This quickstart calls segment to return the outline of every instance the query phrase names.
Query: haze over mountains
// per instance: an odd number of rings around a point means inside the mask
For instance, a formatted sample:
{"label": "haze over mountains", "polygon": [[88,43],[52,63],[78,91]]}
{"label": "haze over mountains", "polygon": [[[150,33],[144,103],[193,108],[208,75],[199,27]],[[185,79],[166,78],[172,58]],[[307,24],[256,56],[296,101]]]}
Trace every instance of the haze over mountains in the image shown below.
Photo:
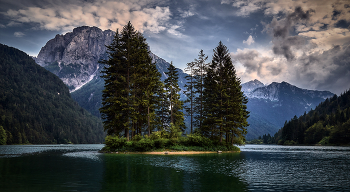
{"label": "haze over mountains", "polygon": [[[98,109],[101,107],[101,98],[104,82],[100,77],[100,70],[104,67],[98,61],[107,58],[105,45],[111,42],[115,33],[109,30],[103,31],[96,27],[87,27],[86,26],[76,28],[70,33],[63,35],[57,35],[52,39],[43,47],[35,60],[39,64],[60,77],[69,88],[72,96],[81,106],[96,116],[100,116]],[[334,95],[333,93],[326,91],[316,91],[301,89],[286,82],[278,83],[272,83],[269,85],[265,85],[257,80],[242,84],[242,89],[249,100],[247,107],[250,112],[249,124],[247,137],[248,141],[264,134],[273,134],[281,128],[286,120],[290,119],[295,115],[299,116],[315,107],[324,100]],[[152,53],[150,55],[156,63],[158,69],[162,75],[161,79],[164,80],[166,77],[165,73],[170,63]],[[183,91],[186,82],[185,78],[186,74],[179,68],[179,85]],[[184,100],[184,94],[180,97]]]}

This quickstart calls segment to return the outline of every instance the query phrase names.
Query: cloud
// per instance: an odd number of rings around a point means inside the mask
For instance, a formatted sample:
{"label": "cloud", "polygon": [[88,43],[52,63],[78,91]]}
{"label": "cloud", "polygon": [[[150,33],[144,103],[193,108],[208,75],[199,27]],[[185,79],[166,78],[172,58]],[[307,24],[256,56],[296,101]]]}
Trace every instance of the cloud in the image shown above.
{"label": "cloud", "polygon": [[247,40],[243,40],[243,43],[249,45],[250,45],[255,42],[252,36],[250,35]]}
{"label": "cloud", "polygon": [[100,0],[88,1],[79,0],[66,3],[60,1],[45,4],[41,7],[31,6],[27,8],[16,10],[11,9],[4,13],[3,14],[9,18],[10,22],[17,23],[32,23],[37,24],[38,28],[48,30],[56,30],[65,32],[71,30],[75,27],[84,25],[89,26],[95,26],[104,30],[108,29],[115,30],[118,28],[122,28],[130,20],[137,30],[142,31],[149,31],[153,33],[158,33],[166,30],[172,27],[172,25],[168,23],[171,18],[171,13],[169,7],[154,6],[157,0],[125,1]]}
{"label": "cloud", "polygon": [[185,18],[193,16],[197,14],[195,11],[195,5],[192,4],[192,6],[191,4],[188,10],[183,10],[179,9],[178,11],[180,12],[180,16],[183,18]]}
{"label": "cloud", "polygon": [[237,49],[237,53],[231,53],[232,58],[244,67],[242,70],[237,70],[239,74],[243,81],[248,81],[254,78],[260,79],[264,81],[269,82],[277,80],[280,74],[285,71],[286,67],[284,59],[279,58],[275,58],[271,52],[269,51],[250,49]]}
{"label": "cloud", "polygon": [[21,32],[14,32],[14,36],[18,37],[22,37],[26,35],[25,34]]}
{"label": "cloud", "polygon": [[6,28],[6,26],[2,24],[0,24],[0,28]]}
{"label": "cloud", "polygon": [[235,14],[238,16],[244,16],[244,17],[263,8],[261,0],[237,0],[233,1],[229,0],[222,0],[221,3],[222,4],[230,4],[234,7],[239,8],[237,12]]}
{"label": "cloud", "polygon": [[280,81],[287,81],[300,87],[309,89],[328,90],[338,94],[350,88],[350,27],[350,6],[343,1],[309,0],[304,1],[298,0],[292,1],[286,0],[251,0],[246,2],[225,0],[223,3],[231,4],[239,9],[237,14],[245,17],[254,12],[261,10],[267,15],[274,17],[269,23],[262,23],[265,27],[263,31],[271,36],[270,46],[262,50],[248,49],[240,50],[239,48],[236,53],[231,53],[241,67],[238,71],[242,79],[248,81],[254,78],[259,79],[264,82]]}
{"label": "cloud", "polygon": [[270,34],[273,38],[273,45],[272,49],[275,54],[284,56],[288,61],[292,60],[296,57],[293,51],[294,48],[296,50],[304,47],[307,41],[306,37],[296,35],[291,37],[290,33],[294,26],[299,23],[307,23],[309,20],[312,12],[315,12],[312,9],[305,11],[300,7],[296,7],[294,11],[286,16],[287,17],[279,20],[274,17],[270,24],[266,24],[264,31]]}

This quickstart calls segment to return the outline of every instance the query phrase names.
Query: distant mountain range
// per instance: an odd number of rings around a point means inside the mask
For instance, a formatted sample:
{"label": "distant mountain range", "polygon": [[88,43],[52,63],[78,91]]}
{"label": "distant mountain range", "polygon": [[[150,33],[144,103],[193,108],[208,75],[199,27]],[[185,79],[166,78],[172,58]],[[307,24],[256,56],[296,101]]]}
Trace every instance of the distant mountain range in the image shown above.
{"label": "distant mountain range", "polygon": [[247,119],[249,123],[247,139],[253,139],[268,133],[272,135],[278,131],[284,124],[286,120],[292,119],[295,115],[299,116],[313,109],[321,102],[328,98],[329,98],[335,95],[328,91],[324,91],[308,90],[299,88],[286,82],[278,83],[274,82],[269,85],[265,85],[257,80],[255,80],[242,84],[242,88],[249,101],[247,105],[248,111],[250,111],[250,118]]}
{"label": "distant mountain range", "polygon": [[[85,27],[74,28],[73,32],[62,35],[57,35],[52,39],[43,47],[35,60],[39,64],[60,77],[69,88],[72,96],[81,106],[96,116],[101,117],[98,110],[101,106],[101,93],[104,88],[104,80],[100,78],[100,70],[104,67],[97,62],[101,59],[107,59],[106,50],[105,45],[109,45],[113,38],[115,33],[109,30],[103,31],[96,27]],[[242,89],[249,100],[247,109],[251,112],[248,120],[249,124],[247,138],[249,140],[268,133],[273,134],[281,128],[286,120],[290,119],[295,115],[300,115],[314,107],[326,98],[333,96],[333,93],[326,91],[314,91],[302,89],[284,82],[280,83],[273,83],[267,86],[257,80],[242,84]],[[161,58],[151,52],[150,55],[157,66],[157,68],[162,75],[161,80],[165,80],[167,68],[170,64]],[[186,81],[185,77],[188,75],[178,68],[179,76],[179,85],[183,91]],[[181,97],[184,101],[185,96],[181,93]]]}

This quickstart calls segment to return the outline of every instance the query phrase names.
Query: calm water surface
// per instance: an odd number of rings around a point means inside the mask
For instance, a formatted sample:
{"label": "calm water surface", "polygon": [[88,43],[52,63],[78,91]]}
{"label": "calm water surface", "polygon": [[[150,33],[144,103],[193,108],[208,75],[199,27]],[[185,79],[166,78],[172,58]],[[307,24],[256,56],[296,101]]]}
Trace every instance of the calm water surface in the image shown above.
{"label": "calm water surface", "polygon": [[105,145],[33,145],[29,146],[0,146],[0,192],[15,191],[350,191],[350,147],[323,147],[319,146],[311,147],[264,145],[247,145],[241,147],[242,153],[190,155],[179,156],[171,155],[101,154],[96,152]]}

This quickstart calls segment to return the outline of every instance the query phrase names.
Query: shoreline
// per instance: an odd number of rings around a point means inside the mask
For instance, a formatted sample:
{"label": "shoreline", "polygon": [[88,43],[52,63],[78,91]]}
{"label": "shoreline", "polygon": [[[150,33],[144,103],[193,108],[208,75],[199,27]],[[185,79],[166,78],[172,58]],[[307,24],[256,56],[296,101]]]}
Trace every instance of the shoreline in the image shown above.
{"label": "shoreline", "polygon": [[99,151],[99,153],[116,154],[138,154],[155,155],[185,155],[202,154],[211,154],[215,153],[219,154],[224,153],[240,153],[240,151],[159,151],[141,152],[115,152],[103,151]]}

